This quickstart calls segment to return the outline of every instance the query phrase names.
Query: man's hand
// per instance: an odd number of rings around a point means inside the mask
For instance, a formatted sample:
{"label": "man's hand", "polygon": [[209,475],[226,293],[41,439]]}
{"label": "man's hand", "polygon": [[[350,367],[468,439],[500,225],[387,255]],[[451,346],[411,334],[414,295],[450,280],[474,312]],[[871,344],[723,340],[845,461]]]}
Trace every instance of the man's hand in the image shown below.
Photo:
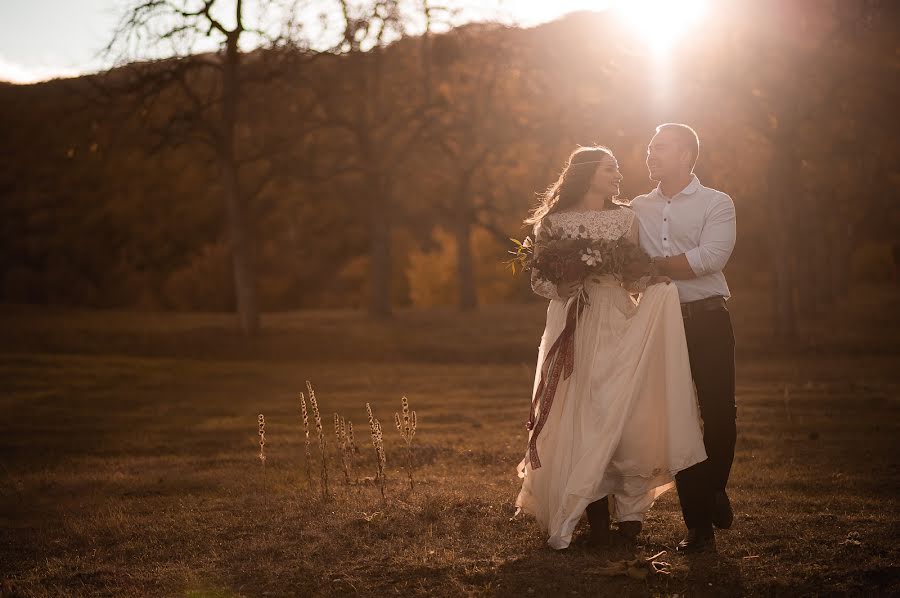
{"label": "man's hand", "polygon": [[643,257],[640,259],[629,260],[625,265],[623,272],[624,278],[628,280],[636,280],[648,274],[650,268],[651,262],[648,257]]}
{"label": "man's hand", "polygon": [[656,272],[650,274],[656,274],[668,276],[672,279],[684,280],[698,277],[692,269],[684,253],[676,256],[652,258],[655,266]]}
{"label": "man's hand", "polygon": [[569,282],[561,282],[557,287],[557,291],[558,295],[564,299],[566,299],[572,296],[579,291],[582,285],[581,281],[571,281]]}
{"label": "man's hand", "polygon": [[669,284],[673,281],[670,277],[661,275],[657,275],[650,278],[648,285],[661,284]]}

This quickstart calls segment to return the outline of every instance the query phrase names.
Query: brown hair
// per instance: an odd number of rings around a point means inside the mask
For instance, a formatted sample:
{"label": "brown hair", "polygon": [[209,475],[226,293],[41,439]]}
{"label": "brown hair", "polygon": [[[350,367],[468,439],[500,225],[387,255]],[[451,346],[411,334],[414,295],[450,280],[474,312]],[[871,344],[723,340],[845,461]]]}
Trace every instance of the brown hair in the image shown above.
{"label": "brown hair", "polygon": [[611,151],[604,146],[599,146],[578,147],[569,157],[565,166],[557,181],[541,194],[539,203],[524,222],[526,224],[536,224],[549,214],[574,206],[585,196],[591,186],[593,178],[600,161],[605,157],[614,157]]}
{"label": "brown hair", "polygon": [[692,172],[698,158],[700,145],[699,138],[695,130],[687,125],[679,123],[665,123],[656,127],[656,132],[658,133],[663,130],[672,131],[676,138],[678,144],[684,149],[690,152],[692,158],[690,166]]}

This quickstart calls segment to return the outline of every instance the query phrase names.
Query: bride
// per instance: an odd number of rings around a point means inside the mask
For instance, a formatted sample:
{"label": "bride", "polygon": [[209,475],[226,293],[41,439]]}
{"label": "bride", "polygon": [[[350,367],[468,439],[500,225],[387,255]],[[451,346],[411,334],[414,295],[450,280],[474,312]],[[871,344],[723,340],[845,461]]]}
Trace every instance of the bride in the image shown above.
{"label": "bride", "polygon": [[[517,508],[534,516],[549,538],[549,546],[560,550],[570,545],[574,528],[586,511],[590,525],[590,544],[602,547],[610,542],[610,513],[618,520],[619,532],[632,540],[640,532],[644,515],[658,496],[672,487],[675,473],[706,459],[677,290],[667,278],[646,276],[624,287],[615,276],[595,276],[553,284],[532,270],[533,291],[550,299],[545,330],[540,344],[533,396],[528,449],[517,470],[524,482],[516,501]],[[534,225],[536,239],[550,229],[563,238],[626,239],[639,245],[638,227],[633,210],[614,201],[622,178],[614,155],[604,147],[580,147],[570,157],[559,179],[548,189],[526,223]],[[565,335],[574,329],[574,342],[565,343]]]}

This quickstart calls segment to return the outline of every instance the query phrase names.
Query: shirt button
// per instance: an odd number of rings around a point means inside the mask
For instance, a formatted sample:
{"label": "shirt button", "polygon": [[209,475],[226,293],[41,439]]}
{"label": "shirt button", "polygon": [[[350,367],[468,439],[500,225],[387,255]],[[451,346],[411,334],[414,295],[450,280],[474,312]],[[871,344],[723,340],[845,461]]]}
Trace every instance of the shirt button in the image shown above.
{"label": "shirt button", "polygon": [[667,218],[664,218],[664,222],[668,221],[667,220]]}
{"label": "shirt button", "polygon": [[663,240],[666,241],[667,239],[667,237],[664,237]]}

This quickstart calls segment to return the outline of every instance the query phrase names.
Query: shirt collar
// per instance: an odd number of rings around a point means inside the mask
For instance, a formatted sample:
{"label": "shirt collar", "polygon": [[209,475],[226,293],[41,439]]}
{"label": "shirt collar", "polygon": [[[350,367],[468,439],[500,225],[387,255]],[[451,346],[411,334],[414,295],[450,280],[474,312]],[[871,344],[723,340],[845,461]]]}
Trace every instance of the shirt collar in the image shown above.
{"label": "shirt collar", "polygon": [[[676,195],[687,195],[695,193],[701,186],[701,184],[698,178],[695,174],[691,174],[691,180],[685,188]],[[665,198],[661,191],[660,185],[659,184],[655,190],[656,195],[660,198]]]}

